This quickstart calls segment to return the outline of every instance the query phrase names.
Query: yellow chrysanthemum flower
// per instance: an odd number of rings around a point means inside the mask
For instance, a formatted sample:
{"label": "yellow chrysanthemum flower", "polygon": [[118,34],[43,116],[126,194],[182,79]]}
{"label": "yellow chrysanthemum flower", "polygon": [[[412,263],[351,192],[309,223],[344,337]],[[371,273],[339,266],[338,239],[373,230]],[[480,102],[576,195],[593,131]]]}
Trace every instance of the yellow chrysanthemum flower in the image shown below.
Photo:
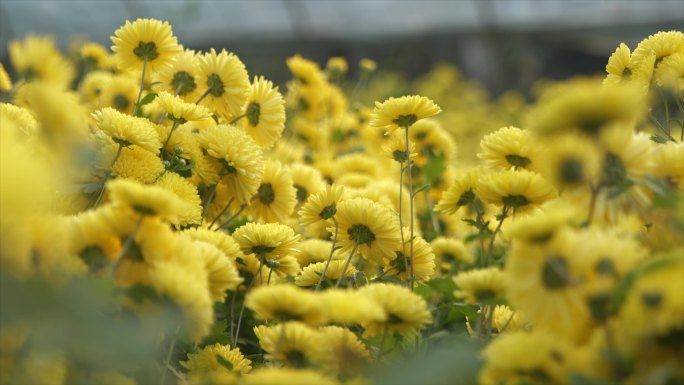
{"label": "yellow chrysanthemum flower", "polygon": [[198,87],[202,89],[206,88],[203,95],[206,95],[210,108],[228,120],[240,114],[240,109],[247,101],[247,96],[249,89],[249,81],[248,74],[242,61],[235,55],[224,50],[217,54],[213,47],[210,52],[206,53],[200,57],[199,66],[199,76]]}
{"label": "yellow chrysanthemum flower", "polygon": [[432,240],[430,244],[434,253],[438,270],[444,273],[451,271],[455,268],[472,264],[474,260],[474,255],[465,245],[462,241],[452,237],[447,237],[441,236]]}
{"label": "yellow chrysanthemum flower", "polygon": [[607,75],[603,82],[605,84],[617,84],[631,77],[630,63],[631,59],[631,52],[629,48],[625,43],[621,43],[615,51],[609,58],[606,68]]}
{"label": "yellow chrysanthemum flower", "polygon": [[299,266],[295,257],[298,252],[297,246],[300,236],[293,231],[291,227],[278,223],[249,223],[237,228],[233,234],[233,238],[239,245],[244,255],[253,254],[260,260],[269,267],[282,274],[293,276],[299,271]]}
{"label": "yellow chrysanthemum flower", "polygon": [[186,49],[181,53],[173,57],[170,64],[159,69],[158,77],[164,90],[180,97],[187,102],[195,102],[200,95],[198,87],[199,83],[199,69],[198,65],[199,59],[195,51]]}
{"label": "yellow chrysanthemum flower", "polygon": [[254,197],[247,209],[247,213],[258,220],[266,222],[284,222],[292,213],[297,202],[296,196],[297,192],[293,185],[292,179],[292,175],[289,169],[277,161],[267,161],[265,165],[263,177]]}
{"label": "yellow chrysanthemum flower", "polygon": [[109,197],[114,206],[127,208],[143,216],[158,216],[172,222],[185,212],[187,208],[187,204],[174,193],[162,187],[147,185],[143,185],[135,181],[123,179],[118,179],[108,182],[106,188],[109,193]]}
{"label": "yellow chrysanthemum flower", "polygon": [[562,204],[558,204],[551,206],[545,206],[543,211],[537,212],[533,214],[514,218],[502,227],[503,232],[507,238],[528,243],[537,243],[541,244],[547,242],[552,239],[555,232],[567,225],[575,224],[578,225],[584,220],[584,213],[581,213],[581,218],[569,207]]}
{"label": "yellow chrysanthemum flower", "polygon": [[404,236],[404,245],[398,245],[394,251],[395,255],[393,259],[383,258],[383,271],[390,276],[396,276],[403,281],[407,282],[412,279],[417,282],[422,282],[428,280],[435,272],[435,256],[430,244],[421,237],[417,235],[414,236],[413,245],[413,256],[405,255],[404,250],[409,253],[409,246],[410,232],[408,228],[404,228],[403,234]]}
{"label": "yellow chrysanthemum flower", "polygon": [[223,252],[228,257],[233,261],[234,261],[245,256],[240,249],[240,247],[234,239],[228,233],[217,231],[212,231],[208,229],[196,227],[197,228],[191,228],[183,231],[182,234],[187,236],[193,240],[205,242],[213,245]]}
{"label": "yellow chrysanthemum flower", "polygon": [[460,208],[468,206],[476,202],[477,197],[475,193],[479,179],[483,172],[482,168],[475,168],[466,172],[454,180],[451,185],[442,195],[442,197],[434,209],[437,212],[449,215],[455,214]]}
{"label": "yellow chrysanthemum flower", "polygon": [[582,136],[570,134],[560,136],[546,145],[547,149],[542,157],[542,166],[537,168],[551,181],[561,190],[568,188],[586,188],[591,183],[596,183],[600,174],[601,154],[595,143]]}
{"label": "yellow chrysanthemum flower", "polygon": [[676,186],[680,189],[684,187],[684,142],[676,143],[672,142],[668,142],[657,147],[653,155],[654,161],[653,174],[666,180],[670,186]]}
{"label": "yellow chrysanthemum flower", "polygon": [[78,95],[70,91],[66,91],[59,87],[42,82],[32,82],[24,84],[16,90],[14,103],[21,107],[27,108],[40,124],[42,134],[54,144],[60,146],[64,145],[69,146],[71,141],[78,140],[84,140],[90,131],[88,126],[89,120],[88,113],[84,106],[80,103]]}
{"label": "yellow chrysanthemum flower", "polygon": [[39,129],[38,127],[38,123],[29,110],[9,103],[0,103],[0,125],[6,130],[10,128],[11,123],[12,127],[16,127],[27,136],[31,136],[37,134]]}
{"label": "yellow chrysanthemum flower", "polygon": [[508,255],[506,267],[507,297],[513,307],[525,314],[534,323],[535,328],[547,330],[570,339],[576,338],[581,332],[589,316],[589,311],[582,298],[581,292],[576,288],[583,278],[579,260],[582,256],[575,252],[579,241],[569,230],[559,230],[552,239],[543,244],[513,243]]}
{"label": "yellow chrysanthemum flower", "polygon": [[314,89],[325,82],[325,78],[318,64],[308,59],[302,57],[298,54],[295,55],[286,59],[286,63],[295,78],[303,84],[303,85],[308,86]]}
{"label": "yellow chrysanthemum flower", "polygon": [[124,146],[137,145],[151,152],[156,153],[162,145],[153,124],[146,119],[133,117],[129,115],[123,114],[112,108],[107,107],[93,113],[92,115],[96,122],[98,127],[113,139],[117,143]]}
{"label": "yellow chrysanthemum flower", "polygon": [[30,35],[21,41],[11,41],[8,48],[9,52],[10,60],[19,77],[27,82],[38,81],[55,86],[63,90],[68,88],[74,76],[74,67],[62,55],[57,48],[52,38],[47,36],[36,36]]}
{"label": "yellow chrysanthemum flower", "polygon": [[[121,152],[119,157],[111,170],[112,175],[120,178],[131,179],[144,184],[152,183],[156,180],[164,173],[165,169],[164,165],[158,155],[138,146],[124,147]],[[100,162],[104,170],[111,165],[118,150],[118,145],[112,143],[103,150],[103,156]]]}
{"label": "yellow chrysanthemum flower", "polygon": [[190,225],[199,225],[202,221],[202,203],[196,187],[186,179],[176,173],[168,172],[155,181],[154,185],[165,189],[174,193],[186,203],[186,207],[185,211],[178,214],[178,220],[171,223],[178,227],[182,227]]}
{"label": "yellow chrysanthemum flower", "polygon": [[255,288],[248,293],[245,300],[246,307],[254,311],[257,318],[262,320],[279,322],[294,321],[299,321],[311,326],[320,325],[325,321],[321,310],[320,301],[315,294],[310,291],[303,290],[290,284],[285,285],[263,286]]}
{"label": "yellow chrysanthemum flower", "polygon": [[217,356],[219,356],[232,365],[232,372],[243,374],[247,374],[252,370],[251,366],[252,362],[244,357],[239,348],[232,349],[228,346],[217,343],[212,345],[208,345],[199,350],[195,353],[187,353],[187,361],[181,361],[180,364],[192,374],[215,371],[229,371],[225,366],[218,362]]}
{"label": "yellow chrysanthemum flower", "polygon": [[362,58],[359,62],[359,67],[361,71],[365,73],[369,73],[374,72],[377,68],[377,64],[374,60],[367,58]]}
{"label": "yellow chrysanthemum flower", "polygon": [[533,137],[532,132],[511,126],[509,127],[504,127],[484,137],[480,143],[482,150],[477,156],[482,159],[487,167],[493,169],[535,169],[537,165],[539,155],[541,150]]}
{"label": "yellow chrysanthemum flower", "polygon": [[657,84],[661,86],[667,86],[680,91],[684,90],[684,51],[672,54],[663,59],[655,70],[654,77]]}
{"label": "yellow chrysanthemum flower", "polygon": [[290,170],[292,174],[293,182],[296,192],[297,203],[301,205],[305,203],[310,196],[324,190],[326,188],[326,184],[320,172],[315,167],[300,163],[291,164]]}
{"label": "yellow chrysanthemum flower", "polygon": [[665,341],[670,336],[676,335],[684,326],[684,282],[681,278],[684,273],[684,260],[681,247],[675,250],[671,254],[658,257],[663,266],[646,271],[637,277],[633,287],[629,290],[626,300],[619,313],[620,323],[628,336],[643,338],[659,338]]}
{"label": "yellow chrysanthemum flower", "polygon": [[6,92],[11,90],[13,86],[12,83],[11,79],[5,69],[4,67],[5,66],[0,63],[0,91],[2,91]]}
{"label": "yellow chrysanthemum flower", "polygon": [[231,259],[217,247],[208,242],[198,241],[194,241],[194,244],[207,272],[207,276],[211,298],[215,301],[222,302],[226,297],[226,290],[235,290],[243,280],[240,276],[233,260]]}
{"label": "yellow chrysanthemum flower", "polygon": [[512,213],[528,211],[532,209],[537,205],[556,197],[557,193],[553,186],[546,181],[539,174],[525,170],[513,171],[515,170],[509,170],[498,173],[487,174],[479,178],[475,192],[484,202],[502,206],[507,210],[512,210]]}
{"label": "yellow chrysanthemum flower", "polygon": [[185,330],[192,340],[198,341],[209,332],[214,319],[214,311],[206,277],[192,273],[184,264],[170,261],[156,263],[149,273],[151,284],[158,294],[168,297],[179,307],[183,315]]}
{"label": "yellow chrysanthemum flower", "polygon": [[614,127],[620,127],[625,131],[631,131],[634,123],[646,114],[646,105],[643,100],[644,96],[638,84],[625,84],[610,86],[604,86],[599,82],[591,80],[578,80],[565,83],[546,92],[535,106],[530,110],[525,127],[534,132],[541,134],[548,134],[565,133],[572,131],[593,137],[599,136],[604,130]]}
{"label": "yellow chrysanthemum flower", "polygon": [[326,71],[331,74],[333,78],[338,77],[347,73],[348,69],[348,65],[347,61],[344,57],[338,56],[328,58],[326,65]]}
{"label": "yellow chrysanthemum flower", "polygon": [[351,378],[358,375],[371,361],[370,353],[366,347],[353,332],[346,328],[338,326],[328,326],[320,329],[320,334],[324,345],[328,347],[332,353],[328,361],[322,363],[323,367],[332,374],[345,378]]}
{"label": "yellow chrysanthemum flower", "polygon": [[282,364],[288,367],[301,368],[312,366],[322,361],[326,354],[328,354],[324,346],[320,344],[319,332],[300,322],[293,321],[272,326],[254,326],[254,332],[259,340],[259,343],[266,353],[265,358]]}
{"label": "yellow chrysanthemum flower", "polygon": [[[326,262],[329,256],[332,245],[330,241],[319,239],[305,239],[299,243],[298,248],[300,252],[297,256],[298,261],[301,267],[303,268],[311,264],[314,264],[320,262]],[[333,259],[337,259],[341,258],[339,253],[333,253]]]}
{"label": "yellow chrysanthemum flower", "polygon": [[488,267],[490,268],[475,269],[462,272],[453,277],[453,280],[459,289],[454,292],[454,296],[458,298],[464,298],[465,303],[476,304],[503,298],[506,292],[506,283],[504,277],[504,273],[497,267]]}
{"label": "yellow chrysanthemum flower", "polygon": [[386,327],[388,331],[397,332],[401,334],[406,334],[415,332],[422,329],[432,322],[432,317],[423,298],[414,293],[409,289],[405,287],[391,284],[377,283],[361,287],[359,292],[375,301],[377,305],[387,313],[387,320],[381,322],[375,321],[365,322],[361,324],[365,328],[364,336],[372,336],[378,334]]}
{"label": "yellow chrysanthemum flower", "polygon": [[661,31],[646,38],[639,43],[632,54],[632,61],[637,64],[648,59],[650,55],[655,55],[655,66],[657,67],[662,60],[675,53],[680,53],[684,52],[684,32],[674,30],[672,31]]}
{"label": "yellow chrysanthemum flower", "polygon": [[577,359],[574,352],[569,344],[555,335],[541,331],[536,331],[529,333],[520,331],[511,333],[505,333],[490,343],[482,352],[486,362],[478,377],[478,382],[484,385],[518,384],[523,383],[566,383],[571,372],[577,369]]}
{"label": "yellow chrysanthemum flower", "polygon": [[108,50],[105,47],[98,43],[92,42],[85,42],[78,50],[79,58],[84,61],[84,68],[85,72],[103,68],[108,58],[109,54]]}
{"label": "yellow chrysanthemum flower", "polygon": [[[325,274],[324,283],[326,279],[332,282],[334,282],[340,279],[346,261],[341,259],[337,260],[332,260],[326,270],[327,261],[325,262],[319,262],[310,264],[303,268],[295,278],[295,285],[302,287],[309,287],[316,286],[325,269]],[[357,270],[354,266],[348,266],[344,274],[347,279],[351,278]]]}
{"label": "yellow chrysanthemum flower", "polygon": [[375,322],[383,322],[387,319],[387,315],[382,307],[378,306],[372,298],[357,290],[341,289],[329,288],[319,294],[321,307],[326,319],[332,323],[345,324],[361,324]]}
{"label": "yellow chrysanthemum flower", "polygon": [[[398,219],[388,208],[363,197],[343,201],[337,205],[337,212],[335,216],[338,223],[338,242],[341,247],[341,252],[351,252],[354,248],[365,257],[374,260],[378,263],[382,263],[383,258],[393,259],[397,257],[394,251],[401,242]],[[334,227],[327,230],[334,234]]]}
{"label": "yellow chrysanthemum flower", "polygon": [[262,151],[254,141],[246,134],[236,127],[220,125],[199,131],[197,138],[199,143],[209,156],[218,160],[217,172],[222,178],[222,182],[226,184],[236,201],[240,203],[247,203],[257,191],[264,174],[264,161]]}
{"label": "yellow chrysanthemum flower", "polygon": [[409,140],[409,152],[407,155],[406,146],[406,141],[404,136],[396,134],[393,134],[386,145],[382,147],[382,153],[387,157],[397,162],[403,163],[407,162],[409,158],[414,160],[418,155],[416,148],[415,143]]}
{"label": "yellow chrysanthemum flower", "polygon": [[267,385],[271,384],[290,385],[338,385],[337,381],[325,376],[318,371],[311,369],[297,369],[269,367],[263,367],[245,376],[242,380],[242,385]]}
{"label": "yellow chrysanthemum flower", "polygon": [[263,77],[259,76],[254,78],[247,95],[247,102],[242,125],[247,133],[253,138],[258,145],[265,149],[271,148],[281,135],[284,128],[285,118],[285,102],[277,87],[271,81],[267,80]]}
{"label": "yellow chrysanthemum flower", "polygon": [[184,100],[165,91],[161,91],[157,95],[155,102],[162,110],[166,112],[168,117],[175,122],[182,124],[189,121],[203,121],[211,119],[211,111],[206,107],[192,103],[185,102]]}
{"label": "yellow chrysanthemum flower", "polygon": [[139,89],[138,81],[130,76],[124,75],[112,75],[101,86],[100,93],[97,98],[97,107],[101,108],[106,107],[111,107],[125,114],[129,115],[133,113],[134,107]]}
{"label": "yellow chrysanthemum flower", "polygon": [[525,329],[526,325],[523,323],[522,318],[519,313],[514,311],[505,305],[496,305],[492,314],[492,325],[500,334],[505,332],[509,333]]}
{"label": "yellow chrysanthemum flower", "polygon": [[155,71],[169,64],[174,56],[182,52],[182,47],[178,43],[177,38],[173,35],[171,26],[167,21],[162,22],[154,19],[137,19],[132,23],[127,20],[125,24],[114,32],[111,40],[114,44],[111,48],[118,58],[120,67],[139,70],[145,65],[147,69]]}
{"label": "yellow chrysanthemum flower", "polygon": [[370,125],[385,128],[389,134],[396,130],[404,128],[407,129],[419,120],[436,115],[441,112],[440,107],[426,97],[415,95],[410,96],[405,96],[398,98],[390,98],[382,103],[376,102],[375,107],[370,119]]}

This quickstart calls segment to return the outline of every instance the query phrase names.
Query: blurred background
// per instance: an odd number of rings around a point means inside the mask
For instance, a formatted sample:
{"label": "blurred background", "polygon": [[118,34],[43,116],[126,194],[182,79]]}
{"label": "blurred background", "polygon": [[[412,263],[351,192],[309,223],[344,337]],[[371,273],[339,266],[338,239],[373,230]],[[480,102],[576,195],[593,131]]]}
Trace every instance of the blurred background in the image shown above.
{"label": "blurred background", "polygon": [[478,79],[494,96],[512,88],[525,93],[538,78],[562,79],[575,74],[593,74],[602,72],[608,57],[622,41],[633,47],[642,39],[660,30],[684,29],[684,0],[307,0],[21,0],[0,0],[0,58],[9,70],[7,48],[9,41],[21,38],[27,34],[52,34],[64,50],[74,38],[90,39],[110,46],[109,36],[126,20],[147,17],[169,20],[180,43],[191,49],[225,48],[236,53],[245,63],[251,75],[265,75],[280,85],[290,77],[283,60],[297,52],[324,65],[329,56],[344,56],[350,63],[350,75],[355,75],[357,61],[365,56],[375,60],[381,69],[399,71],[411,79],[427,72],[436,62],[445,61],[458,65],[464,77]]}

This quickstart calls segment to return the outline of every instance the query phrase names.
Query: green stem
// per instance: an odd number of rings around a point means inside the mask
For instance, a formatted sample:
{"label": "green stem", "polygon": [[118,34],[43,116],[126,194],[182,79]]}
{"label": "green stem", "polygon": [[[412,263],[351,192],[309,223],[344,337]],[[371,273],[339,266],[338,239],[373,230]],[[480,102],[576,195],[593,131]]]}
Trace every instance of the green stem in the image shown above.
{"label": "green stem", "polygon": [[335,288],[339,287],[340,284],[345,277],[346,270],[347,270],[352,258],[356,251],[359,244],[358,245],[358,241],[354,246],[344,266],[340,276],[337,281],[335,285]]}
{"label": "green stem", "polygon": [[140,215],[132,231],[128,236],[124,242],[122,246],[121,250],[115,259],[112,265],[110,271],[113,275],[119,265],[128,251],[134,240],[134,238],[138,231],[140,227],[144,217],[143,215]]}
{"label": "green stem", "polygon": [[227,226],[231,224],[231,222],[241,214],[249,205],[249,203],[247,204],[242,204],[239,210],[227,220],[221,224],[217,229],[216,227],[216,231],[220,230]]}
{"label": "green stem", "polygon": [[504,205],[502,209],[501,216],[499,220],[498,224],[490,239],[489,246],[487,261],[487,265],[485,266],[490,266],[491,262],[493,258],[494,249],[494,245],[495,239],[501,228],[504,221],[507,216],[508,212],[508,207]]}
{"label": "green stem", "polygon": [[233,202],[234,198],[231,198],[228,202],[224,207],[220,213],[215,217],[213,221],[209,224],[208,229],[212,229],[211,228],[225,213]]}
{"label": "green stem", "polygon": [[587,227],[591,225],[594,216],[597,199],[601,189],[601,185],[595,187],[590,185],[590,193],[591,191],[590,198],[589,207],[586,221],[584,222],[584,226]]}
{"label": "green stem", "polygon": [[216,190],[218,184],[215,184],[210,187],[210,190],[203,208],[202,215],[202,221],[205,218],[209,208],[214,198]]}
{"label": "green stem", "polygon": [[175,120],[168,135],[162,147],[162,149],[165,149],[169,142],[172,135],[179,125],[180,124],[176,121]]}
{"label": "green stem", "polygon": [[162,372],[160,384],[164,385],[166,377],[167,369],[170,365],[171,360],[175,346],[177,337],[177,335],[179,332],[180,328],[176,328],[176,329],[172,338],[169,350],[167,354]]}
{"label": "green stem", "polygon": [[[404,260],[404,266],[408,267],[409,263],[408,256],[406,250],[406,244],[404,235],[403,222],[402,212],[403,190],[403,177],[404,169],[403,162],[400,162],[400,174],[399,183],[400,187],[399,192],[399,206],[398,204],[399,216],[400,234],[402,246],[402,253]],[[409,284],[407,281],[407,287]],[[410,164],[410,159],[408,161]]]}
{"label": "green stem", "polygon": [[242,118],[247,116],[247,113],[245,113],[240,115],[239,115],[232,119],[229,123],[230,125],[234,124]]}
{"label": "green stem", "polygon": [[381,359],[384,353],[384,348],[386,337],[388,333],[388,326],[389,326],[388,322],[385,322],[383,329],[382,335],[379,344],[379,348],[378,355],[376,361],[376,362],[380,362]]}
{"label": "green stem", "polygon": [[[412,163],[409,156],[407,163],[408,186],[409,190],[410,204],[410,236],[409,243],[410,249],[409,253],[410,265],[410,274],[409,278],[411,291],[413,291],[415,282],[414,275],[414,260],[413,256],[414,248],[414,204],[413,187],[411,167]],[[410,155],[409,140],[409,127],[405,127],[406,153]]]}
{"label": "green stem", "polygon": [[[238,321],[236,327],[235,337],[232,344],[231,349],[233,349],[237,346],[241,324],[244,315],[245,303],[247,301],[243,300],[238,318]],[[257,275],[262,279],[262,285],[263,283],[263,279],[261,273],[264,264],[263,261],[263,255],[260,259],[260,264],[256,274],[252,278],[249,286],[246,291],[246,292],[250,290],[253,286]],[[246,300],[246,294],[245,295]]]}
{"label": "green stem", "polygon": [[339,224],[338,223],[334,216],[331,216],[335,226],[335,230],[334,234],[331,248],[329,256],[326,264],[317,284],[314,291],[318,291],[325,276],[328,268],[332,260],[335,248],[338,235]]}
{"label": "green stem", "polygon": [[147,60],[146,57],[143,61],[143,63],[141,79],[140,87],[136,102],[134,107],[133,116],[137,116],[140,108],[140,102],[144,88],[144,83],[147,64]]}
{"label": "green stem", "polygon": [[209,95],[210,91],[210,89],[207,89],[198,99],[195,103],[195,104],[199,105],[201,101],[202,101]]}
{"label": "green stem", "polygon": [[102,186],[94,203],[91,207],[97,207],[101,201],[103,197],[106,186],[106,182],[108,181],[111,176],[113,167],[117,161],[121,154],[123,147],[123,143],[119,143],[118,146],[117,151],[113,160],[108,170],[105,174],[105,176],[102,182]]}

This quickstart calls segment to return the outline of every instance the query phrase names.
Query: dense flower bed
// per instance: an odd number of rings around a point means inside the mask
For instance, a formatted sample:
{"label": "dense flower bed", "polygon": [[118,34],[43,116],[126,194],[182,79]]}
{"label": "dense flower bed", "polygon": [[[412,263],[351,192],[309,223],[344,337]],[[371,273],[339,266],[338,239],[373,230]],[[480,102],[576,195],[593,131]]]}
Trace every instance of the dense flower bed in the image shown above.
{"label": "dense flower bed", "polygon": [[30,36],[9,45],[13,79],[0,66],[0,193],[0,295],[0,383],[371,384],[375,383],[588,384],[661,384],[684,382],[684,33],[663,31],[645,39],[632,51],[622,43],[608,60],[606,77],[538,83],[532,105],[512,91],[493,101],[478,84],[462,79],[456,68],[443,63],[413,83],[377,68],[373,60],[363,59],[353,79],[343,58],[330,58],[325,67],[296,54],[286,60],[293,77],[283,91],[263,76],[251,76],[237,55],[226,51],[197,52],[181,47],[167,22],[141,18],[114,31],[111,49],[83,41],[63,55],[48,36]]}

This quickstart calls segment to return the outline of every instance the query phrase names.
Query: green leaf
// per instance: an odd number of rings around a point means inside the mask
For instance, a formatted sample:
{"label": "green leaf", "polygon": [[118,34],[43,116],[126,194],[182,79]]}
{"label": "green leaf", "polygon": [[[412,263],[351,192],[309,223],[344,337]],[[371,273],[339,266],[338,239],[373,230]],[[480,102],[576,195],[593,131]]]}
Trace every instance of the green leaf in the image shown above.
{"label": "green leaf", "polygon": [[421,192],[428,190],[431,186],[430,184],[425,184],[423,185],[417,189],[413,191],[413,195],[414,197]]}
{"label": "green leaf", "polygon": [[431,185],[437,180],[439,179],[446,168],[445,164],[445,158],[444,154],[441,154],[430,158],[426,164],[422,167],[421,171],[426,182]]}
{"label": "green leaf", "polygon": [[455,284],[450,276],[440,277],[430,280],[427,284],[436,291],[451,297],[454,290],[456,290],[456,286]]}
{"label": "green leaf", "polygon": [[649,138],[654,142],[662,144],[666,143],[670,140],[668,138],[657,135],[653,135]]}
{"label": "green leaf", "polygon": [[137,111],[136,116],[141,117],[143,116],[142,107],[150,103],[157,97],[157,93],[150,93],[143,98],[142,98],[138,104],[135,109]]}

